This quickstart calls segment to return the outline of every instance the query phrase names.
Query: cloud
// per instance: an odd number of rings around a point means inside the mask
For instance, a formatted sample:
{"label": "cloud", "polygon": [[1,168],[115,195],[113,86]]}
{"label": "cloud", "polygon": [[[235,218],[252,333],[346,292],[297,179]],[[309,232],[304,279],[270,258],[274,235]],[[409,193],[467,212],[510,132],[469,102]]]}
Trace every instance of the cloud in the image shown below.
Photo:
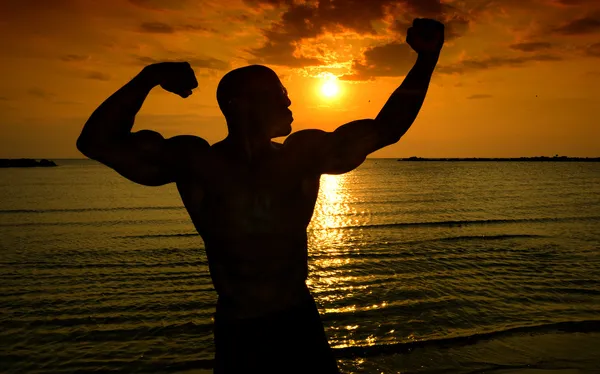
{"label": "cloud", "polygon": [[588,46],[585,51],[585,53],[587,56],[594,57],[600,57],[600,42],[599,42]]}
{"label": "cloud", "polygon": [[468,96],[467,99],[485,99],[493,97],[492,95],[486,94],[473,94],[475,95]]}
{"label": "cloud", "polygon": [[[451,13],[438,18],[444,23],[445,29],[445,41],[450,41],[458,38],[464,35],[468,30],[472,22],[466,15],[451,14]],[[412,26],[413,19],[409,16],[407,16],[401,20],[395,20],[392,24],[391,31],[403,36],[405,36],[408,28]],[[449,7],[444,9],[450,9]]]}
{"label": "cloud", "polygon": [[196,32],[203,32],[218,33],[217,29],[209,28],[204,26],[191,24],[186,24],[174,26],[163,22],[143,22],[140,26],[139,31],[144,33],[165,34],[173,34],[177,32],[185,31]]}
{"label": "cloud", "polygon": [[261,6],[262,5],[269,5],[274,7],[278,7],[284,5],[291,5],[293,2],[293,0],[243,0],[244,3],[253,8],[256,8]]}
{"label": "cloud", "polygon": [[170,34],[175,32],[175,28],[170,25],[167,24],[162,22],[145,22],[140,25],[140,31],[149,33]]}
{"label": "cloud", "polygon": [[50,99],[56,96],[55,94],[38,87],[33,87],[29,89],[28,89],[27,93],[28,95],[43,99]]}
{"label": "cloud", "polygon": [[585,17],[573,20],[553,30],[556,33],[564,35],[581,35],[593,33],[600,32],[600,11]]}
{"label": "cloud", "polygon": [[522,66],[530,62],[551,61],[560,61],[564,58],[553,55],[540,54],[540,55],[509,57],[498,56],[481,59],[472,59],[468,58],[454,64],[438,66],[435,71],[444,74],[463,74],[469,72],[504,67],[517,67]]}
{"label": "cloud", "polygon": [[167,11],[178,10],[182,10],[190,5],[190,0],[127,0],[132,4],[138,7],[150,10],[163,12]]}
{"label": "cloud", "polygon": [[541,50],[548,49],[552,48],[552,44],[547,42],[527,42],[523,43],[519,43],[510,45],[510,48],[516,50],[527,52],[533,52]]}
{"label": "cloud", "polygon": [[417,55],[407,43],[393,42],[384,45],[368,48],[364,53],[364,61],[354,60],[352,64],[353,73],[339,78],[343,80],[351,80],[362,81],[372,79],[376,77],[405,76],[413,65]]}
{"label": "cloud", "polygon": [[276,43],[268,42],[260,48],[251,49],[250,52],[256,57],[249,60],[249,63],[254,64],[268,64],[285,66],[297,68],[308,66],[313,66],[322,64],[322,60],[313,57],[295,56],[296,44],[292,42],[282,43]]}
{"label": "cloud", "polygon": [[297,46],[303,41],[316,38],[326,33],[355,33],[359,35],[378,35],[374,25],[375,21],[384,22],[395,13],[401,12],[406,20],[396,22],[392,28],[396,32],[402,33],[406,31],[408,20],[412,21],[413,17],[430,17],[447,21],[449,30],[449,38],[455,38],[462,34],[468,27],[470,21],[463,15],[457,16],[456,9],[437,0],[381,0],[359,1],[333,0],[307,1],[303,3],[297,3],[285,0],[245,0],[246,4],[253,7],[267,5],[284,9],[279,20],[272,23],[269,28],[262,30],[266,39],[263,46],[247,50],[254,56],[254,61],[259,61],[264,63],[294,67],[300,66],[304,63],[311,64],[320,64],[319,59],[315,56],[308,56],[298,55]]}
{"label": "cloud", "polygon": [[76,62],[85,61],[89,59],[89,57],[88,55],[68,54],[60,57],[61,60],[67,62]]}
{"label": "cloud", "polygon": [[219,70],[226,70],[230,68],[230,64],[224,61],[214,58],[210,57],[204,58],[180,56],[182,57],[174,59],[172,58],[163,59],[145,56],[136,56],[135,59],[136,64],[148,65],[163,62],[170,62],[185,61],[190,63],[193,68],[205,68]]}
{"label": "cloud", "polygon": [[577,6],[591,4],[597,4],[597,0],[550,0],[549,2],[554,5],[565,6]]}
{"label": "cloud", "polygon": [[111,78],[111,76],[107,74],[97,71],[89,71],[85,76],[86,78],[96,80],[105,81],[109,81]]}

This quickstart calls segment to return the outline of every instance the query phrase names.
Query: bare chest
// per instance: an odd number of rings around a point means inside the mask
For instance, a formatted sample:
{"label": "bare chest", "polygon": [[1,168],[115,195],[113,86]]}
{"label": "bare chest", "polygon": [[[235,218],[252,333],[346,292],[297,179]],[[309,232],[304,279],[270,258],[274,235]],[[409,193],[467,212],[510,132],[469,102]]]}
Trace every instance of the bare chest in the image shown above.
{"label": "bare chest", "polygon": [[182,193],[183,200],[199,232],[227,235],[246,235],[279,234],[304,230],[310,221],[318,193],[319,183],[318,177],[309,178],[294,174],[282,167],[269,166],[254,170],[237,167],[223,168],[214,172],[200,184],[189,187],[187,193]]}

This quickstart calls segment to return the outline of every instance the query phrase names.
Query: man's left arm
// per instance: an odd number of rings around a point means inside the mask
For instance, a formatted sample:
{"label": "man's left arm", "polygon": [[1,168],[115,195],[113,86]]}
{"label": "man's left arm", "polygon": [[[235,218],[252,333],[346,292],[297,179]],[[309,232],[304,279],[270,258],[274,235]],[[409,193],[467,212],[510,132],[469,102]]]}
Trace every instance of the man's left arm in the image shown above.
{"label": "man's left arm", "polygon": [[375,119],[367,119],[350,122],[329,133],[321,130],[304,130],[291,135],[286,141],[290,146],[297,144],[298,148],[304,148],[305,158],[311,164],[306,166],[317,174],[341,174],[353,170],[361,164],[370,153],[399,141],[415,120],[423,104],[444,40],[444,26],[439,22],[427,19],[416,19],[407,34],[407,42],[418,54],[417,61],[402,83],[393,93]]}

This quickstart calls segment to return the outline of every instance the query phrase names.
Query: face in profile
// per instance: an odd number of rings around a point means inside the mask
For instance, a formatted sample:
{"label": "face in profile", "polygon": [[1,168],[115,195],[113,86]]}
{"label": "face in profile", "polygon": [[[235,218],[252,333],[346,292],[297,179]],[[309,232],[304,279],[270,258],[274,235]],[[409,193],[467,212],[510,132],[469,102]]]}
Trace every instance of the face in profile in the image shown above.
{"label": "face in profile", "polygon": [[259,128],[255,129],[270,138],[274,138],[289,135],[291,132],[291,124],[293,120],[292,112],[289,108],[291,104],[287,91],[280,81],[276,76],[264,79],[248,97],[250,114],[253,124]]}
{"label": "face in profile", "polygon": [[261,65],[252,65],[233,70],[225,75],[221,80],[217,89],[217,101],[227,120],[231,130],[242,129],[248,135],[266,137],[270,139],[291,134],[292,113],[289,108],[291,104],[287,91],[273,70]]}

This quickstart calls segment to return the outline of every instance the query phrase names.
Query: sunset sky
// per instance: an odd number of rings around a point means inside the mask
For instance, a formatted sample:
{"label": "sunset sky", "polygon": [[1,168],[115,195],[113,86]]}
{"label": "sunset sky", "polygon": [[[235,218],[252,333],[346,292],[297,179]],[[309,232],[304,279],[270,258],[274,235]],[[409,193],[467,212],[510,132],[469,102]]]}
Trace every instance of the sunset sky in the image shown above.
{"label": "sunset sky", "polygon": [[[195,134],[213,143],[226,136],[226,127],[215,98],[217,82],[230,69],[260,62],[276,70],[289,92],[295,117],[294,130],[309,128],[331,130],[351,120],[374,117],[414,63],[416,55],[404,42],[406,30],[415,17],[433,18],[446,23],[446,42],[423,108],[412,128],[399,142],[376,153],[371,157],[509,157],[547,155],[600,157],[600,0],[279,0],[18,0],[0,0],[0,157],[82,158],[74,143],[88,117],[100,103],[150,63],[162,61],[189,61],[198,76],[199,88],[188,100],[155,88],[137,116],[135,130],[147,128],[161,132],[166,137],[182,134]],[[323,93],[322,85],[337,78],[337,83],[328,83],[330,98]]]}

